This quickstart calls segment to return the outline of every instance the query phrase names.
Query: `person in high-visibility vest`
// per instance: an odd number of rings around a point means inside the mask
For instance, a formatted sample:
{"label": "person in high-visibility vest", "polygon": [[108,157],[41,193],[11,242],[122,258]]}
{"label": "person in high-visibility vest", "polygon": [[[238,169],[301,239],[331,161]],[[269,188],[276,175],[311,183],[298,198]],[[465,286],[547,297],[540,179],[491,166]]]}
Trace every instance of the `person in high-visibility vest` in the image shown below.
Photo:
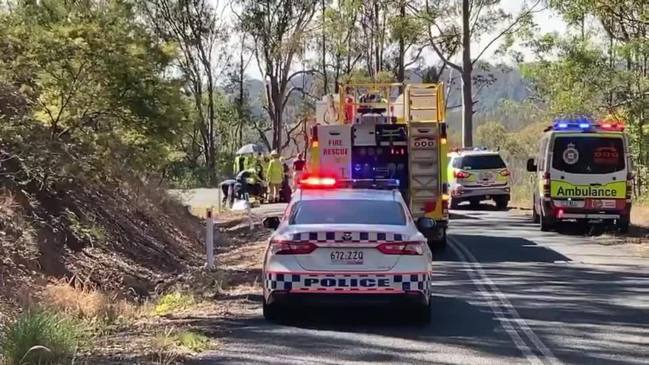
{"label": "person in high-visibility vest", "polygon": [[234,160],[233,171],[233,175],[237,176],[237,174],[245,169],[245,157],[241,155],[237,155]]}
{"label": "person in high-visibility vest", "polygon": [[269,200],[272,202],[279,202],[279,192],[284,176],[283,167],[278,155],[277,151],[272,151],[270,155],[271,159],[268,165],[266,176],[269,185],[270,191],[270,195]]}

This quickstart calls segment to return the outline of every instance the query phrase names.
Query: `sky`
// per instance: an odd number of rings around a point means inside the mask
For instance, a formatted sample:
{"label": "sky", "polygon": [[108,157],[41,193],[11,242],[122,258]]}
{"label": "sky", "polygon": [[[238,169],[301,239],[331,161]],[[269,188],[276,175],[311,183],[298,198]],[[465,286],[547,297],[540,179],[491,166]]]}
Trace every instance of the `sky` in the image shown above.
{"label": "sky", "polygon": [[[535,21],[541,34],[553,32],[563,33],[567,31],[566,25],[561,16],[550,10],[544,10],[534,15]],[[517,14],[521,9],[525,0],[502,0],[501,5],[504,10],[512,14]],[[512,63],[511,59],[495,56],[494,52],[497,48],[499,44],[495,44],[484,54],[483,59],[499,62]],[[250,64],[246,73],[250,78],[261,79],[262,77],[257,63],[253,60]],[[210,0],[219,4],[219,9],[223,9],[226,18],[233,18],[229,4],[232,0]],[[485,37],[481,42],[472,46],[472,52],[474,55],[485,46],[491,37]],[[515,50],[519,51],[528,59],[531,55],[530,51],[518,46],[514,46]],[[435,60],[432,62],[437,62],[436,57],[431,50],[423,55],[427,59]]]}

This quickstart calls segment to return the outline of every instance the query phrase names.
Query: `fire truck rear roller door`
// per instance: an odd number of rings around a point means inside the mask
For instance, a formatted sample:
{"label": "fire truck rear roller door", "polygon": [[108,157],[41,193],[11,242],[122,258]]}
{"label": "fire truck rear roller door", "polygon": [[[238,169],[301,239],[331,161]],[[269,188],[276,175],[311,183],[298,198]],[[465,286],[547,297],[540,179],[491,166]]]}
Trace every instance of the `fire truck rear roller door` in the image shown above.
{"label": "fire truck rear roller door", "polygon": [[322,126],[318,127],[318,136],[320,155],[319,167],[321,172],[334,174],[340,179],[351,179],[351,128],[347,125],[334,125],[332,126]]}

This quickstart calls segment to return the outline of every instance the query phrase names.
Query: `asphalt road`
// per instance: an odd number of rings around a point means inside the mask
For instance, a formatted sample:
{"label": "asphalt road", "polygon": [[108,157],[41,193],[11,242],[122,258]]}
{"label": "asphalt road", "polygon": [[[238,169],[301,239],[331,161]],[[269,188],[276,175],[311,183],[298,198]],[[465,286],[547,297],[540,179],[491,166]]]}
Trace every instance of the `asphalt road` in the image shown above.
{"label": "asphalt road", "polygon": [[[602,245],[605,237],[592,237],[577,233],[543,233],[525,217],[512,212],[480,211],[454,211],[448,249],[437,254],[435,291],[431,325],[419,326],[404,322],[402,313],[392,309],[366,308],[351,310],[319,310],[300,314],[293,320],[279,325],[262,319],[260,307],[256,315],[226,322],[228,332],[219,351],[204,354],[196,364],[363,364],[367,363],[398,364],[514,364],[523,363],[544,364],[559,363],[582,364],[649,364],[649,261],[640,258],[626,247]],[[274,207],[259,214],[281,211],[281,207]]]}

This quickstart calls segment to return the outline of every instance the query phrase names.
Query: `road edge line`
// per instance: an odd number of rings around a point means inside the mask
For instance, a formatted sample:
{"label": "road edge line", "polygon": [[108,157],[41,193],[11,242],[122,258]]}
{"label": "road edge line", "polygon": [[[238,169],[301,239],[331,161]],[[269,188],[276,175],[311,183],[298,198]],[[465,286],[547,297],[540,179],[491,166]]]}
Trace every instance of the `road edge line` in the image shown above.
{"label": "road edge line", "polygon": [[508,335],[516,347],[530,364],[543,364],[543,362],[535,355],[516,329],[514,321],[507,317],[496,302],[497,298],[493,298],[494,294],[489,291],[476,275],[479,275],[472,266],[471,263],[460,249],[454,244],[455,240],[448,236],[449,246],[460,259],[474,285],[486,301],[498,321],[503,329]]}
{"label": "road edge line", "polygon": [[543,356],[547,360],[552,364],[561,364],[561,363],[552,352],[534,332],[512,304],[487,275],[482,266],[468,248],[455,238],[449,237],[455,249],[463,251],[464,257],[469,259],[469,263],[473,266],[473,268],[491,290],[491,291],[500,301],[503,307],[504,307],[510,312],[515,324],[516,323],[526,336]]}

